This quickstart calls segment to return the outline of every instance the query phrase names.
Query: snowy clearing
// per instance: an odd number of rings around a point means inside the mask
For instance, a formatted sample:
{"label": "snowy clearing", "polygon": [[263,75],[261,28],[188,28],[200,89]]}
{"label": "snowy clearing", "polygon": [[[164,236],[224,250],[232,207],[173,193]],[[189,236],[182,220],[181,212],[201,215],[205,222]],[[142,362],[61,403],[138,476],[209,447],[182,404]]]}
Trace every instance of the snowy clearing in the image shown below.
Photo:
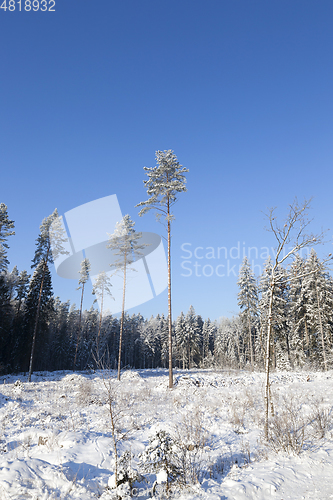
{"label": "snowy clearing", "polygon": [[[33,374],[31,384],[23,374],[0,377],[0,500],[102,499],[129,498],[166,498],[165,471],[146,472],[141,456],[150,441],[156,447],[158,440],[148,439],[164,430],[170,437],[176,478],[170,484],[168,496],[178,499],[232,500],[253,499],[299,499],[324,500],[333,498],[333,407],[332,372],[274,372],[271,378],[272,395],[276,417],[271,427],[272,443],[269,448],[262,441],[264,373],[230,370],[221,371],[207,370],[175,371],[175,388],[168,390],[168,372],[162,369],[127,371],[123,373],[121,383],[114,380],[115,372],[40,372]],[[128,466],[132,471],[132,490],[126,482],[114,490],[114,458],[108,401],[108,390],[111,386],[117,420],[119,457],[127,450],[132,453]],[[122,471],[118,463],[118,475]]]}

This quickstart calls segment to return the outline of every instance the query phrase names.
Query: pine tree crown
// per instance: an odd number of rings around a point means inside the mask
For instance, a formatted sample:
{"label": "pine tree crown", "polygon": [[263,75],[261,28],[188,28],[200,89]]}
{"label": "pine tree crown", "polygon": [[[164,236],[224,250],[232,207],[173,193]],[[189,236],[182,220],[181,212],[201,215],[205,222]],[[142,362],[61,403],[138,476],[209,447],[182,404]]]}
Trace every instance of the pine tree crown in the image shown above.
{"label": "pine tree crown", "polygon": [[159,218],[164,214],[168,220],[174,220],[172,214],[167,215],[167,210],[162,207],[170,206],[176,202],[177,198],[177,193],[187,191],[186,185],[186,178],[184,174],[190,170],[180,165],[176,156],[172,150],[156,151],[156,159],[157,165],[154,167],[143,167],[149,179],[143,181],[149,196],[148,200],[139,203],[135,207],[144,207],[139,211],[139,216],[143,215],[147,212],[152,209],[158,210],[157,218]]}

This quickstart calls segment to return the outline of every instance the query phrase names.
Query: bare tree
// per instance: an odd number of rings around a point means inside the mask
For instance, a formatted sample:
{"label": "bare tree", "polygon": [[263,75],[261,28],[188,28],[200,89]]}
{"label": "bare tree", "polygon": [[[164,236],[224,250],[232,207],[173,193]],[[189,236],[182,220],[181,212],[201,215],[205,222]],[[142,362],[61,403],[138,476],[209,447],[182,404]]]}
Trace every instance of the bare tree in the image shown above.
{"label": "bare tree", "polygon": [[268,439],[268,429],[269,407],[271,401],[270,386],[270,371],[272,342],[273,310],[273,301],[275,288],[280,284],[282,274],[277,271],[281,264],[297,254],[302,248],[312,246],[321,242],[323,238],[323,233],[315,235],[307,232],[307,228],[310,222],[308,218],[308,211],[310,207],[311,200],[306,200],[300,205],[296,199],[289,207],[288,215],[281,225],[277,221],[275,214],[275,208],[270,209],[267,215],[269,222],[268,230],[274,234],[277,243],[276,254],[272,264],[269,288],[268,315],[265,360],[265,395],[264,393],[265,419],[264,430],[265,438]]}
{"label": "bare tree", "polygon": [[[112,443],[114,455],[114,485],[117,489],[121,481],[119,474],[119,468],[122,457],[120,458],[119,443],[129,440],[135,432],[141,428],[141,424],[137,419],[137,415],[135,409],[136,401],[134,396],[132,390],[125,390],[114,377],[112,377],[110,368],[105,366],[103,359],[95,359],[96,365],[101,371],[101,377],[104,388],[104,394],[106,398],[106,410],[110,420],[110,427]],[[148,420],[147,425],[152,423]]]}

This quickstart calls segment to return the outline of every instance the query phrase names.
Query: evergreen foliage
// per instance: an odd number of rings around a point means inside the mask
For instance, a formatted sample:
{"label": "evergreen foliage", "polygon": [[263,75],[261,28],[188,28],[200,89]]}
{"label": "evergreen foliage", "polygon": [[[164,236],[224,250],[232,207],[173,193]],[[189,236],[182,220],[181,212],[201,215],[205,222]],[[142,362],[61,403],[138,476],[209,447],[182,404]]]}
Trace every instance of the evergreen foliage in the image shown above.
{"label": "evergreen foliage", "polygon": [[181,471],[177,464],[177,456],[175,448],[175,443],[168,432],[161,430],[149,438],[149,442],[143,453],[139,456],[140,464],[145,471],[150,472],[154,472],[158,474],[163,473],[166,484],[166,490],[168,491],[170,483],[172,482],[180,475]]}
{"label": "evergreen foliage", "polygon": [[255,276],[251,269],[248,259],[245,256],[239,275],[238,284],[239,288],[238,299],[238,304],[241,310],[240,315],[244,330],[245,336],[248,340],[248,350],[250,357],[252,369],[253,368],[255,359],[255,354],[253,346],[255,345],[256,339],[256,333],[253,327],[258,313],[258,293]]}
{"label": "evergreen foliage", "polygon": [[15,235],[14,226],[14,221],[10,220],[8,216],[8,211],[7,207],[4,203],[0,203],[0,272],[6,271],[9,264],[7,257],[7,250],[9,247],[7,241],[9,236]]}
{"label": "evergreen foliage", "polygon": [[[110,315],[105,316],[92,306],[89,310],[82,311],[82,297],[85,284],[89,277],[89,262],[85,259],[82,263],[78,288],[82,291],[80,309],[53,296],[49,264],[52,260],[50,226],[59,237],[57,251],[61,251],[62,225],[56,211],[42,223],[33,265],[35,269],[32,277],[24,270],[20,272],[15,265],[11,272],[6,268],[0,272],[0,372],[28,371],[29,365],[29,355],[36,327],[34,370],[84,369],[96,367],[96,339],[99,344],[98,356],[103,355],[108,366],[116,369],[120,351],[123,367],[146,368],[168,367],[169,350],[169,319],[162,314],[145,320],[139,313],[131,316],[124,312],[121,327],[121,320]],[[271,333],[270,343],[272,368],[284,370],[305,367],[329,370],[333,365],[333,282],[327,266],[312,249],[307,258],[302,258],[296,253],[289,269],[275,264],[274,275],[274,292],[272,296]],[[244,368],[253,365],[260,369],[264,368],[267,343],[268,308],[273,264],[271,258],[266,261],[264,271],[257,282],[246,258],[238,278],[240,315],[232,318],[223,318],[218,321],[203,320],[191,306],[186,315],[182,312],[172,324],[173,366],[180,369],[190,369],[195,367]],[[105,273],[95,281],[94,293],[101,300],[104,293],[111,293],[110,282]],[[13,232],[13,222],[9,220],[1,204],[3,220],[8,219],[1,229],[2,244]],[[122,327],[123,337],[120,344],[120,331]],[[120,269],[122,256],[119,260]]]}
{"label": "evergreen foliage", "polygon": [[[19,343],[20,353],[20,363],[25,371],[29,369],[29,356],[34,335],[36,333],[36,340],[34,354],[35,360],[40,369],[47,369],[48,363],[46,354],[47,344],[49,340],[48,335],[48,328],[53,310],[52,287],[51,275],[47,263],[42,259],[36,267],[29,284],[29,287],[25,303],[25,309],[23,335]],[[37,327],[36,326],[36,311],[39,305],[39,313]]]}

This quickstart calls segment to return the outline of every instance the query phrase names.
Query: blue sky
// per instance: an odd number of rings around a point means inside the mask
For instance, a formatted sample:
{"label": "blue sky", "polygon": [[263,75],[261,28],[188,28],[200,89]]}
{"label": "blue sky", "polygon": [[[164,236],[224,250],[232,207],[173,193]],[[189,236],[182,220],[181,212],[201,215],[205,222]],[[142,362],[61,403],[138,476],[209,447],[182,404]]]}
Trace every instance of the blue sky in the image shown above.
{"label": "blue sky", "polygon": [[[123,214],[129,213],[140,231],[164,232],[152,214],[139,219],[136,204],[146,199],[143,166],[155,166],[155,150],[173,149],[182,165],[188,168],[188,192],[181,194],[174,208],[176,219],[173,225],[173,316],[193,306],[203,317],[212,319],[237,313],[237,279],[234,275],[241,261],[243,248],[275,246],[272,235],[265,230],[264,210],[276,205],[282,217],[295,196],[301,200],[312,196],[312,230],[327,229],[327,243],[317,251],[323,255],[331,250],[332,187],[333,75],[333,5],[331,1],[303,1],[145,0],[56,0],[55,12],[0,12],[1,69],[0,88],[0,153],[1,175],[0,196],[16,226],[16,236],[10,238],[10,269],[17,263],[19,270],[29,269],[41,221],[57,207],[60,214],[87,202],[113,194],[117,195]],[[76,282],[59,278],[53,270],[54,293],[64,300],[80,303]],[[147,316],[167,311],[167,295],[164,291],[160,296],[133,310]],[[205,247],[227,247],[228,258],[205,258]],[[90,307],[92,299],[87,293],[85,306]],[[254,264],[263,265],[259,257]]]}

